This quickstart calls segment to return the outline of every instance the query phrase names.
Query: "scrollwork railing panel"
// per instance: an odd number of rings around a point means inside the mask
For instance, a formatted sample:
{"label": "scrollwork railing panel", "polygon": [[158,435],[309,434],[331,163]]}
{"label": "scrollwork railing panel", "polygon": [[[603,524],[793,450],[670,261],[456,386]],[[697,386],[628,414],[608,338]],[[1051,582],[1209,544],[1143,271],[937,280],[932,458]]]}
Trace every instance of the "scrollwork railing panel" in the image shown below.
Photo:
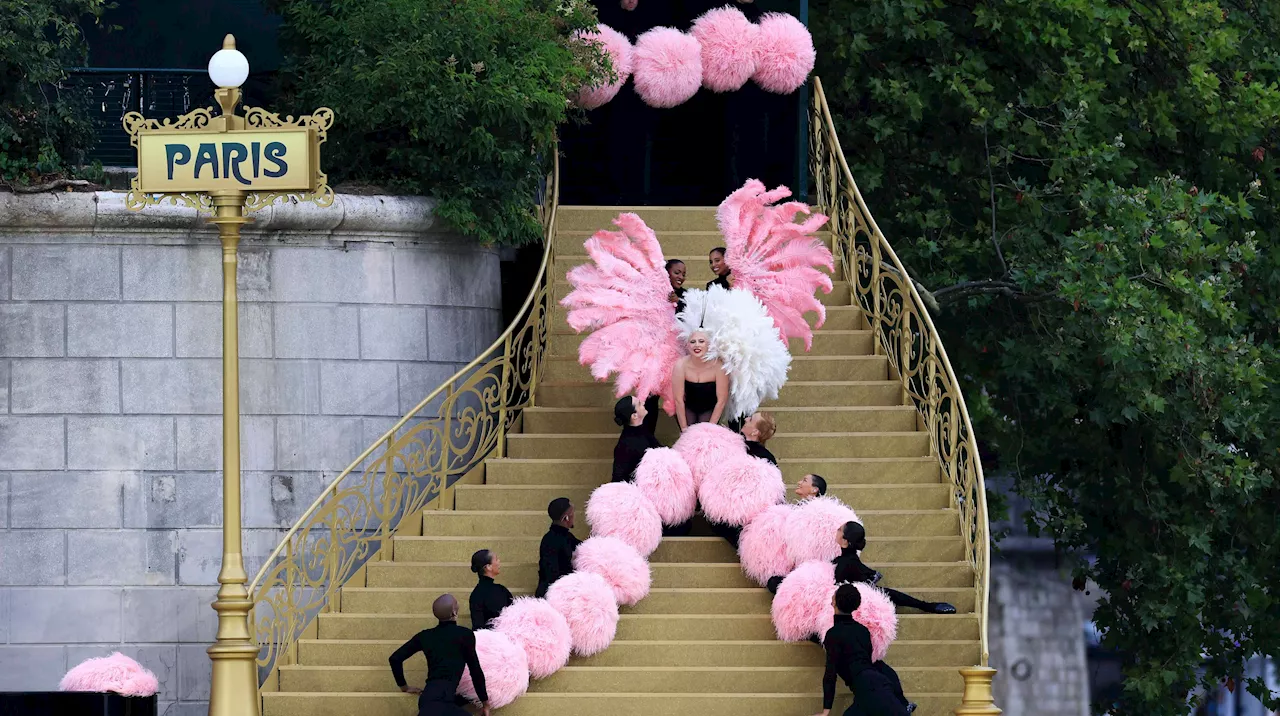
{"label": "scrollwork railing panel", "polygon": [[554,228],[558,202],[558,157],[540,195],[537,213],[543,225],[545,248],[539,276],[517,317],[487,350],[425,398],[350,464],[292,527],[258,573],[249,589],[253,597],[252,627],[259,644],[259,684],[265,683],[280,665],[294,661],[297,642],[317,615],[331,607],[340,589],[369,561],[386,556],[392,536],[408,520],[420,519],[422,510],[491,455],[502,454],[507,433],[524,408],[534,405],[537,378],[545,359],[551,308],[548,269],[552,264]]}
{"label": "scrollwork railing panel", "polygon": [[946,483],[951,486],[953,506],[958,511],[966,558],[974,571],[976,605],[979,613],[982,665],[988,661],[989,530],[984,479],[972,428],[962,394],[941,340],[909,275],[876,224],[859,191],[841,149],[820,79],[815,79],[812,105],[809,167],[819,208],[829,215],[838,276],[849,283],[853,303],[861,308],[878,346],[921,417]]}

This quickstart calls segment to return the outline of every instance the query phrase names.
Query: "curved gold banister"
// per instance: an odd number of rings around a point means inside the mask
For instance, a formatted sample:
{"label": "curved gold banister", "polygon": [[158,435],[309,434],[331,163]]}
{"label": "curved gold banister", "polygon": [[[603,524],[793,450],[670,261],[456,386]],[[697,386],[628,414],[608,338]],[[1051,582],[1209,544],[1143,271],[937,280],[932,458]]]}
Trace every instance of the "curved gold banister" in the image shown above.
{"label": "curved gold banister", "polygon": [[[559,198],[559,161],[557,149],[538,210],[546,248],[533,287],[516,317],[491,346],[433,391],[357,457],[306,510],[267,559],[249,587],[254,603],[251,620],[259,646],[259,684],[264,684],[280,665],[296,661],[296,644],[318,613],[333,608],[340,597],[340,589],[368,561],[390,556],[390,538],[405,520],[411,521],[453,483],[482,464],[491,454],[504,455],[506,433],[523,408],[532,406],[549,330],[548,319],[554,304],[548,272],[553,260],[553,241]],[[428,408],[439,398],[439,408]],[[343,486],[354,473],[359,476]]]}
{"label": "curved gold banister", "polygon": [[984,476],[966,404],[941,339],[908,273],[881,232],[865,203],[842,152],[820,78],[814,78],[809,160],[819,205],[829,217],[836,257],[856,303],[860,306],[878,340],[877,349],[885,352],[930,434],[932,447],[952,487],[952,502],[959,512],[967,560],[974,569],[976,597],[980,623],[981,666],[989,664],[988,623],[990,580],[990,540]]}

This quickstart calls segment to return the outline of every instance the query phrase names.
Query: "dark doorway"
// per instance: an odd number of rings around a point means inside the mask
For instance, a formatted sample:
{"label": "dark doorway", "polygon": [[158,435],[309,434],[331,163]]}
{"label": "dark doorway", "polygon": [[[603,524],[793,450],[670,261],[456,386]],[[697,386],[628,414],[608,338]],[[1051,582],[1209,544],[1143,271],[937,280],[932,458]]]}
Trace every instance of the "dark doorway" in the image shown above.
{"label": "dark doorway", "polygon": [[[718,94],[702,88],[689,102],[671,109],[654,109],[642,103],[629,81],[611,102],[587,114],[583,123],[572,123],[561,129],[563,204],[636,205],[715,205],[750,178],[758,178],[770,186],[786,184],[798,195],[802,190],[803,117],[807,93],[804,88],[790,95],[770,94],[750,82],[736,92]],[[788,12],[805,20],[805,0],[756,0],[748,3],[720,0],[640,0],[634,11],[622,11],[617,0],[595,0],[601,21],[628,36],[633,42],[642,32],[664,25],[687,32],[696,18],[708,10],[729,4],[742,10],[749,19],[756,22],[764,12]]]}

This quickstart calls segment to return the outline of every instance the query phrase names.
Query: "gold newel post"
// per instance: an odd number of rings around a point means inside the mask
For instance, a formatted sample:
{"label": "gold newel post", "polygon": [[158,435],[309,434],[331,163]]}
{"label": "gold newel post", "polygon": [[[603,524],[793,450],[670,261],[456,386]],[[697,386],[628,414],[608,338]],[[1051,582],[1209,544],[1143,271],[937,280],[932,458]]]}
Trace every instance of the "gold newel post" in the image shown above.
{"label": "gold newel post", "polygon": [[234,36],[226,35],[222,49],[211,58],[209,68],[221,114],[215,117],[210,108],[200,108],[174,119],[148,119],[132,111],[122,121],[138,154],[138,173],[125,200],[128,208],[136,211],[165,202],[214,213],[210,220],[217,228],[222,248],[223,286],[223,554],[218,580],[220,588],[212,608],[219,614],[216,641],[208,650],[213,665],[209,716],[255,716],[260,713],[258,669],[259,648],[250,627],[251,596],[245,586],[248,580],[242,551],[237,271],[237,253],[242,226],[252,220],[245,214],[271,205],[278,199],[312,202],[322,207],[333,205],[334,195],[320,166],[320,148],[333,122],[333,112],[326,107],[296,119],[246,106],[244,117],[235,115],[242,85],[250,72],[247,59],[235,49]]}
{"label": "gold newel post", "polygon": [[976,666],[959,669],[964,679],[964,689],[961,706],[954,709],[955,716],[997,716],[1003,711],[995,706],[992,682],[997,670],[993,668],[982,666]]}

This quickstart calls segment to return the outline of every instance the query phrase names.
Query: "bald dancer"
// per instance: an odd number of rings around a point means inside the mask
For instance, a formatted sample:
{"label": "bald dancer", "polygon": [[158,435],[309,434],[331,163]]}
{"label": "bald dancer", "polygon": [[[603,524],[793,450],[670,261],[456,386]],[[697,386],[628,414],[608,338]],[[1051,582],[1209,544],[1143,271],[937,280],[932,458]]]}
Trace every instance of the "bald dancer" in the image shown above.
{"label": "bald dancer", "polygon": [[[418,716],[471,716],[459,704],[456,692],[465,668],[469,668],[477,696],[481,700],[481,716],[491,716],[484,675],[476,653],[475,638],[472,631],[457,624],[458,602],[451,594],[445,594],[435,600],[432,610],[439,623],[436,627],[421,631],[392,654],[389,661],[394,678],[402,692],[418,695]],[[426,657],[428,672],[426,683],[422,689],[407,686],[403,671],[403,662],[418,652],[422,652]]]}

